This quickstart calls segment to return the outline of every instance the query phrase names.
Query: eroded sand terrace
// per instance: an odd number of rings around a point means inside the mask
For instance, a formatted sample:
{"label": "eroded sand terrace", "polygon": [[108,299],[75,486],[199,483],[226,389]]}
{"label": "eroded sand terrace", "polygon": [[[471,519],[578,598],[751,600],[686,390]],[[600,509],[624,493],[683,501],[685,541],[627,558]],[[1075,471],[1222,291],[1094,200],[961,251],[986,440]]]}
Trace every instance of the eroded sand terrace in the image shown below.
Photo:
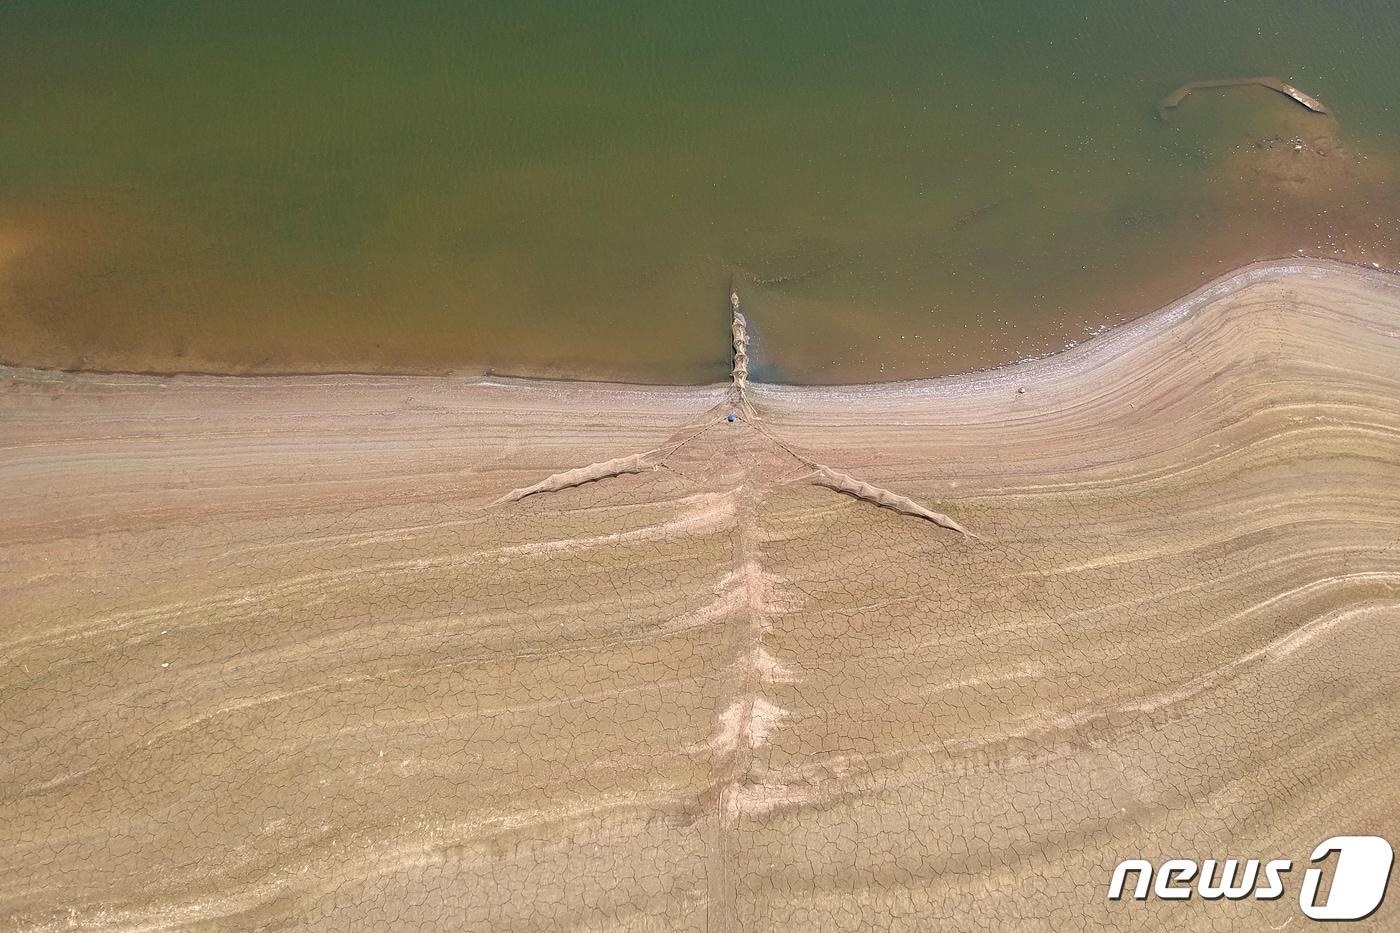
{"label": "eroded sand terrace", "polygon": [[[678,447],[662,467],[504,504],[501,495],[571,467],[653,449],[699,426],[727,391],[416,378],[163,379],[7,371],[0,395],[0,927],[171,928],[839,929],[1268,928],[1297,915],[1296,898],[1221,905],[1108,902],[1110,869],[1123,857],[1306,857],[1320,839],[1346,831],[1400,837],[1400,289],[1393,278],[1334,265],[1255,266],[1064,355],[986,375],[839,390],[750,387],[757,421],[718,422]],[[800,481],[805,468],[761,432],[956,518],[970,537]],[[1394,897],[1370,922],[1394,924]]]}

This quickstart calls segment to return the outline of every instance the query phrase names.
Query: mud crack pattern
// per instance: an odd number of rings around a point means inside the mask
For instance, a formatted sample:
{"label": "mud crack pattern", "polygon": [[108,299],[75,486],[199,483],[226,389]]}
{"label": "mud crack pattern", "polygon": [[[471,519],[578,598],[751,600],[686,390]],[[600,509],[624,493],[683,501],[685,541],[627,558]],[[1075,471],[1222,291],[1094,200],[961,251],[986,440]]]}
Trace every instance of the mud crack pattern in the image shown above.
{"label": "mud crack pattern", "polygon": [[[0,406],[0,926],[7,929],[834,930],[1269,929],[1297,916],[1297,902],[1112,903],[1104,896],[1112,866],[1125,857],[1289,857],[1302,866],[1315,842],[1339,832],[1400,836],[1400,292],[1390,279],[1334,266],[1255,267],[1066,355],[997,373],[896,387],[787,389],[748,383],[743,399],[757,414],[690,435],[731,392],[410,378],[158,379],[5,371]],[[972,536],[811,484],[810,469],[773,438],[844,473],[946,511]],[[578,467],[660,449],[657,461],[501,503],[502,496]],[[1394,896],[1368,924],[1395,926]]]}

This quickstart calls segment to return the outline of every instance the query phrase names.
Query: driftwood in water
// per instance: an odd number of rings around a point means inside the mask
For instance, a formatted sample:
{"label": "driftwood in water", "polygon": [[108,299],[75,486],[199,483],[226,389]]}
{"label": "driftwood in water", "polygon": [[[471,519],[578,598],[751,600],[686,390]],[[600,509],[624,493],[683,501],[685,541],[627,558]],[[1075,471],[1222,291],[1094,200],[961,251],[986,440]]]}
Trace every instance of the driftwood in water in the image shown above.
{"label": "driftwood in water", "polygon": [[953,221],[949,228],[951,230],[958,230],[976,223],[1006,203],[1010,198],[1000,198],[991,202],[984,204],[965,213]]}
{"label": "driftwood in water", "polygon": [[737,290],[731,289],[731,299],[732,312],[731,331],[734,360],[731,375],[734,385],[741,393],[746,392],[748,383],[747,328],[747,321],[741,309],[739,296]]}
{"label": "driftwood in water", "polygon": [[552,475],[533,485],[513,490],[501,498],[499,502],[514,502],[535,494],[553,492],[578,486],[591,482],[619,475],[645,472],[655,469],[647,454],[636,454],[596,463]]}
{"label": "driftwood in water", "polygon": [[[747,399],[748,382],[747,321],[742,311],[738,291],[731,285],[731,332],[734,358],[728,402],[742,411],[756,432],[815,470],[806,477],[810,482],[904,514],[924,519],[937,525],[970,536],[969,532],[951,517],[931,510],[908,498],[823,466],[798,453],[763,428],[759,418]],[[502,497],[499,502],[514,502],[536,494],[559,491],[609,477],[657,469],[671,455],[659,456],[664,447],[648,452],[596,463],[552,475],[536,484],[514,490]],[[714,426],[713,421],[670,447],[671,454],[700,434]]]}
{"label": "driftwood in water", "polygon": [[748,360],[747,347],[748,343],[747,320],[742,311],[739,295],[736,288],[731,284],[730,302],[732,311],[731,332],[734,359],[731,375],[732,382],[731,393],[735,404],[746,416],[753,417],[753,410],[747,398],[748,380]]}
{"label": "driftwood in water", "polygon": [[1258,86],[1267,88],[1290,98],[1311,111],[1326,115],[1330,112],[1321,102],[1290,84],[1271,76],[1256,76],[1247,78],[1197,81],[1184,84],[1161,100],[1157,109],[1160,116],[1166,121],[1168,115],[1168,111],[1175,108],[1190,94],[1195,90],[1247,86]]}
{"label": "driftwood in water", "polygon": [[811,483],[829,488],[868,502],[906,514],[922,518],[940,526],[967,535],[967,530],[949,516],[930,510],[910,499],[818,464],[817,471],[810,478]]}

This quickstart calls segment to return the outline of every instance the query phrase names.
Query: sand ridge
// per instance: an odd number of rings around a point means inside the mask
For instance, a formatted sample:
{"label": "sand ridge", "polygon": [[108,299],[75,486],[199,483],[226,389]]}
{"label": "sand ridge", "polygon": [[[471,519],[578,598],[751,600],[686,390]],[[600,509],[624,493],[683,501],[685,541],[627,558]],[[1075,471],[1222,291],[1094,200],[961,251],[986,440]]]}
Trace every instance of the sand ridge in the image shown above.
{"label": "sand ridge", "polygon": [[[663,465],[501,503],[555,473],[668,447],[732,398],[729,387],[675,388],[421,377],[154,378],[5,371],[0,404],[0,926],[25,929],[344,928],[427,925],[451,929],[1262,929],[1297,916],[1296,900],[1218,904],[1109,903],[1104,895],[1112,866],[1125,857],[1291,857],[1301,866],[1318,840],[1344,831],[1400,838],[1400,690],[1400,290],[1391,276],[1301,261],[1248,267],[1161,311],[1055,357],[991,372],[916,383],[822,389],[747,384],[755,419],[720,423],[677,446]],[[801,481],[807,468],[773,439],[951,518],[974,538]],[[1394,925],[1393,896],[1368,925]]]}

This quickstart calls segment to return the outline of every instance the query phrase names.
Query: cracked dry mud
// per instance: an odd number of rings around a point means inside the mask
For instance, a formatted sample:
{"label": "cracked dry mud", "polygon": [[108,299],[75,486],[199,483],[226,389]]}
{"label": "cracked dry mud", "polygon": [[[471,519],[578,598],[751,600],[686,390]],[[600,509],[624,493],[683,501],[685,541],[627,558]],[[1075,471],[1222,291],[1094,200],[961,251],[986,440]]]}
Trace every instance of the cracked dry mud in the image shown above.
{"label": "cracked dry mud", "polygon": [[[721,410],[731,391],[417,378],[164,379],[6,371],[0,395],[0,928],[101,929],[1267,929],[1297,918],[1297,902],[1108,902],[1108,874],[1123,857],[1289,857],[1301,868],[1317,841],[1340,832],[1400,836],[1400,289],[1393,279],[1333,265],[1250,267],[1169,308],[1058,357],[988,374],[901,385],[829,389],[748,386],[754,417],[710,425],[652,468],[502,504],[501,495],[571,468],[660,448]],[[784,445],[952,516],[969,536],[811,484]],[[1364,926],[1394,926],[1394,896]]]}

